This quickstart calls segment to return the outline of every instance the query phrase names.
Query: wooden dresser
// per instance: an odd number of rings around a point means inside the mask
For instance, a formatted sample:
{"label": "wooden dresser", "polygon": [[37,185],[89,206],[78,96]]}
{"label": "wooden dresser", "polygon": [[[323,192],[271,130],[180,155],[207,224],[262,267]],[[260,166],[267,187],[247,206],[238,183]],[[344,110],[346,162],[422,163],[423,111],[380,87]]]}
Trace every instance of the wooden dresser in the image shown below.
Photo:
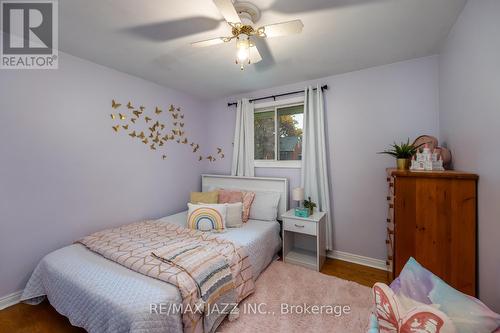
{"label": "wooden dresser", "polygon": [[477,187],[478,175],[454,171],[422,172],[403,171],[394,169],[387,169],[388,195],[387,239],[389,282],[397,277],[410,256],[414,257],[418,262],[455,288],[472,296],[476,296],[477,206]]}

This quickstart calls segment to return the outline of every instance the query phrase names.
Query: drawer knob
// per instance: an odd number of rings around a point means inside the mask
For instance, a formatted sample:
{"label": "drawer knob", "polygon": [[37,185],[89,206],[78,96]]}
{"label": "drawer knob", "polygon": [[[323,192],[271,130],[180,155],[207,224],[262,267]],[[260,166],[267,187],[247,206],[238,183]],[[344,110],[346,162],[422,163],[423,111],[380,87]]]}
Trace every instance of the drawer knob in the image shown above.
{"label": "drawer knob", "polygon": [[390,240],[386,239],[385,243],[386,241],[386,244],[390,244]]}
{"label": "drawer knob", "polygon": [[302,225],[294,224],[295,227],[299,228],[303,228],[306,226]]}

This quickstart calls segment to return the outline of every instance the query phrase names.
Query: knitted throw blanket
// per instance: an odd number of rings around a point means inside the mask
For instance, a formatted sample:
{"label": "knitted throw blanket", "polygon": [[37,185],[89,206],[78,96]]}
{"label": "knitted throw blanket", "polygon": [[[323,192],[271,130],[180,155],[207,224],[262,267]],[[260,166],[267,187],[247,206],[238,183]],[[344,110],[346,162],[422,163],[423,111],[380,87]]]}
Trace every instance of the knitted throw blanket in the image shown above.
{"label": "knitted throw blanket", "polygon": [[178,289],[182,298],[181,313],[185,332],[212,332],[222,320],[240,301],[253,292],[255,288],[250,261],[245,248],[220,238],[215,234],[200,232],[169,223],[153,221],[144,221],[98,232],[77,241],[91,250],[105,257],[139,273],[175,285]]}

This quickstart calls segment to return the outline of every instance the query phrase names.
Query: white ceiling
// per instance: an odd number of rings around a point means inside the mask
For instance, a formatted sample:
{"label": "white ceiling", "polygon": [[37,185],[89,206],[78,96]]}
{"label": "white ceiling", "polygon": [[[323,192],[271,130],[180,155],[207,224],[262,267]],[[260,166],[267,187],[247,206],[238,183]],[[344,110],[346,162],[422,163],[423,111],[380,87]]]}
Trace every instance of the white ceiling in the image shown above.
{"label": "white ceiling", "polygon": [[257,26],[300,18],[305,26],[302,34],[271,39],[260,49],[264,59],[261,63],[249,66],[243,73],[234,62],[235,44],[224,44],[206,48],[191,48],[190,42],[221,36],[230,35],[230,30],[211,0],[59,0],[60,50],[118,70],[203,98],[214,98],[233,95],[259,89],[332,75],[438,53],[439,48],[465,4],[466,0],[251,0],[263,11]]}

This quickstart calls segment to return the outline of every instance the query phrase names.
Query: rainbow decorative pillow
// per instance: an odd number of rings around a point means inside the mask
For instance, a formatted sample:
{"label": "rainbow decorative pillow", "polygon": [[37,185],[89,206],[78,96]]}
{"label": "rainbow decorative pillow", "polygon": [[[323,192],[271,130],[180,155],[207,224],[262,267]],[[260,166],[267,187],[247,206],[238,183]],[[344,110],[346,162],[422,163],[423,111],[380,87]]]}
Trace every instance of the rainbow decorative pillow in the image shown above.
{"label": "rainbow decorative pillow", "polygon": [[223,231],[226,226],[226,218],[227,204],[194,204],[188,203],[188,215],[187,224],[188,228],[203,231]]}

